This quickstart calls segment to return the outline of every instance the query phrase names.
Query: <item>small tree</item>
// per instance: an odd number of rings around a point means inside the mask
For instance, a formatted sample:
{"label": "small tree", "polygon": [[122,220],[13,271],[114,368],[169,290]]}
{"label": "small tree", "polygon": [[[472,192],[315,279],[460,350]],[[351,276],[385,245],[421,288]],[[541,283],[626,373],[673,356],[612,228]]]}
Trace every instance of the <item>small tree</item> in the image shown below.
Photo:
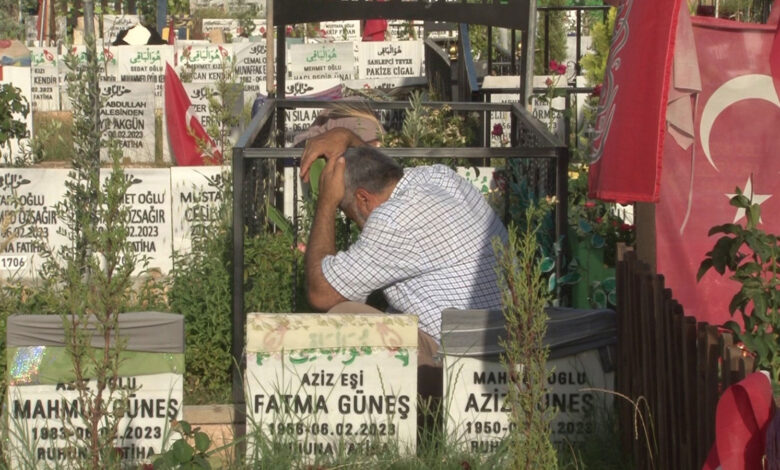
{"label": "small tree", "polygon": [[[124,414],[124,393],[114,389],[118,373],[122,348],[118,325],[119,317],[130,297],[133,285],[132,275],[138,260],[128,240],[127,220],[128,210],[124,204],[126,192],[132,183],[126,179],[119,163],[121,152],[114,145],[109,145],[114,170],[101,186],[99,174],[101,137],[97,112],[101,103],[98,84],[99,70],[94,39],[87,37],[87,66],[79,67],[72,56],[68,61],[70,67],[68,95],[72,97],[74,113],[74,156],[64,199],[57,207],[57,215],[64,225],[60,232],[69,242],[55,251],[47,249],[42,278],[47,285],[61,300],[60,309],[67,349],[73,366],[74,386],[78,394],[79,416],[63,423],[69,447],[86,449],[88,458],[84,459],[77,453],[66,453],[70,465],[76,468],[102,469],[119,467],[120,456],[114,451],[119,423]],[[96,331],[105,345],[99,348],[92,347],[92,333],[88,326]],[[89,433],[76,433],[76,429],[85,425]]]}
{"label": "small tree", "polygon": [[508,468],[532,470],[557,468],[557,456],[550,439],[550,425],[555,413],[547,407],[546,400],[548,371],[546,364],[550,349],[543,344],[548,318],[544,310],[552,298],[542,272],[537,234],[547,210],[532,203],[526,212],[526,227],[519,235],[513,225],[509,230],[509,242],[506,246],[499,240],[494,240],[493,245],[498,263],[497,271],[502,297],[503,312],[506,320],[507,337],[503,344],[505,351],[502,360],[512,380],[508,391],[507,404],[510,408],[510,422],[516,424],[516,430],[510,434],[509,452],[512,458]]}
{"label": "small tree", "polygon": [[[21,90],[11,84],[0,84],[0,153],[5,149],[11,151],[11,144],[13,140],[18,141],[28,136],[27,124],[23,121],[14,117],[20,115],[25,119],[30,111],[29,105],[25,97],[21,94]],[[16,163],[13,161],[4,162],[10,164]]]}

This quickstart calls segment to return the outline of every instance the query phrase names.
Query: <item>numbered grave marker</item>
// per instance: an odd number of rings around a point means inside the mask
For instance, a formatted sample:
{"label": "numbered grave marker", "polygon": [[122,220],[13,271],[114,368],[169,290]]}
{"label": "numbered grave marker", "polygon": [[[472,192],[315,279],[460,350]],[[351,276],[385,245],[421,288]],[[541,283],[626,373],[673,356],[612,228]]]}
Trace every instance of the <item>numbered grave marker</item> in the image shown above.
{"label": "numbered grave marker", "polygon": [[317,457],[369,452],[395,445],[402,452],[414,453],[416,443],[417,345],[417,317],[410,315],[359,314],[352,315],[324,314],[249,314],[247,321],[247,422],[251,424],[247,458],[255,460],[262,449],[272,446],[286,448],[300,455],[305,462]]}

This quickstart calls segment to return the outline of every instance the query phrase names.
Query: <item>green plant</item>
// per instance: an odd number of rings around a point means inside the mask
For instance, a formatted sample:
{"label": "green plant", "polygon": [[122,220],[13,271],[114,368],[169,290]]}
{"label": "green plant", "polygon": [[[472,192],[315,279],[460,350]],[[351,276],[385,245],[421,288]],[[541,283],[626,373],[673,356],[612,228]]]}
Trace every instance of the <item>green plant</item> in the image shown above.
{"label": "green plant", "polygon": [[526,213],[526,229],[518,234],[514,226],[510,226],[508,244],[504,245],[500,240],[493,240],[493,247],[498,261],[497,272],[502,295],[502,308],[506,322],[507,335],[502,345],[505,350],[502,360],[511,379],[506,403],[510,410],[510,422],[516,426],[516,431],[509,434],[510,469],[554,469],[557,465],[557,456],[550,439],[550,425],[555,413],[547,407],[545,400],[548,372],[546,364],[550,349],[543,344],[548,318],[544,310],[551,298],[542,271],[537,233],[548,209],[544,207],[531,204]]}
{"label": "green plant", "polygon": [[44,161],[67,161],[71,160],[73,156],[72,125],[72,119],[65,117],[60,117],[56,115],[43,113],[36,113],[33,117],[33,123],[34,133],[30,143],[33,160],[37,162]]}
{"label": "green plant", "polygon": [[20,9],[24,12],[28,12],[32,7],[29,2],[20,2],[13,0],[0,0],[0,29],[3,33],[2,39],[12,39],[23,40],[25,35],[25,24],[19,22],[19,17]]}
{"label": "green plant", "polygon": [[591,48],[593,52],[584,55],[580,61],[587,83],[592,86],[598,85],[603,83],[604,75],[606,69],[609,51],[617,13],[617,9],[613,7],[609,10],[606,22],[598,22],[593,25],[591,29],[592,44]]}
{"label": "green plant", "polygon": [[[161,470],[174,469],[188,470],[191,469],[212,469],[208,459],[210,454],[209,449],[211,445],[211,441],[208,435],[197,428],[193,428],[187,421],[179,421],[172,424],[173,431],[177,432],[183,437],[175,441],[170,448],[155,459],[152,468]],[[188,441],[192,441],[193,445]]]}
{"label": "green plant", "polygon": [[[30,110],[29,104],[19,88],[15,87],[11,84],[0,84],[0,153],[5,149],[10,151],[12,139],[18,141],[28,136],[28,132],[25,120]],[[18,162],[9,160],[4,163],[8,164],[15,164]],[[15,117],[21,115],[22,120]]]}
{"label": "green plant", "polygon": [[780,390],[780,299],[778,271],[778,255],[780,251],[777,235],[767,233],[757,227],[760,222],[760,205],[753,202],[736,187],[735,196],[731,198],[731,205],[745,212],[746,224],[729,223],[712,227],[708,235],[722,234],[700,265],[697,275],[699,281],[711,268],[721,275],[731,273],[730,279],[737,281],[741,287],[728,306],[730,315],[740,311],[744,327],[732,320],[725,324],[756,358],[757,366],[770,371],[775,394]]}
{"label": "green plant", "polygon": [[[73,385],[78,394],[79,414],[63,421],[69,447],[86,449],[86,458],[66,452],[68,466],[96,469],[119,467],[119,458],[114,449],[120,420],[124,414],[122,403],[127,393],[115,389],[123,343],[119,335],[119,315],[125,308],[133,286],[132,274],[138,263],[144,263],[134,252],[128,240],[126,194],[132,182],[125,177],[119,162],[121,151],[109,142],[109,151],[113,164],[111,173],[101,186],[99,175],[99,161],[101,138],[96,112],[101,104],[98,83],[99,70],[94,39],[90,35],[87,39],[87,63],[85,67],[77,67],[73,58],[67,61],[70,68],[68,93],[74,106],[74,152],[64,200],[56,206],[57,217],[62,223],[61,233],[69,240],[55,251],[43,246],[44,264],[42,271],[43,287],[56,295],[56,310],[62,320],[66,346],[75,378]],[[92,348],[93,334],[86,324],[91,324],[103,341],[103,347]],[[81,427],[90,431],[80,435],[75,431]]]}

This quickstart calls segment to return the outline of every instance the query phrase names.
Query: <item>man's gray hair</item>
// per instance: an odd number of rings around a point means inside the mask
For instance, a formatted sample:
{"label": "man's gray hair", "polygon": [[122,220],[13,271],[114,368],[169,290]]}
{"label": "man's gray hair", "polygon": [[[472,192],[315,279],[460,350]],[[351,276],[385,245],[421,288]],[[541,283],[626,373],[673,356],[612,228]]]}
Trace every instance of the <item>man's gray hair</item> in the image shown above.
{"label": "man's gray hair", "polygon": [[345,153],[345,205],[352,205],[354,193],[358,188],[362,188],[373,194],[381,193],[389,184],[399,181],[403,175],[403,169],[395,160],[373,147],[363,146],[364,147],[349,148]]}

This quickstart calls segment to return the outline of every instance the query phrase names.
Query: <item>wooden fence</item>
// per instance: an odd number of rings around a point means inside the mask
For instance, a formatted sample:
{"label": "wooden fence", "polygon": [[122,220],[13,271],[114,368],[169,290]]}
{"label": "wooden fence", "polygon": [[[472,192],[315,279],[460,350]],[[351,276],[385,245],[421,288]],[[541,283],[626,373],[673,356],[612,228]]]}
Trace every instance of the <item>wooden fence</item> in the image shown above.
{"label": "wooden fence", "polygon": [[[718,398],[729,385],[740,380],[754,368],[754,361],[735,345],[732,334],[684,314],[682,307],[674,300],[670,289],[665,288],[663,276],[652,274],[648,266],[638,261],[634,252],[628,252],[617,267],[618,311],[618,359],[616,375],[616,391],[632,400],[636,405],[617,397],[619,423],[623,449],[634,457],[635,469],[700,469],[714,440],[715,412]],[[638,409],[644,421],[634,412]]]}

